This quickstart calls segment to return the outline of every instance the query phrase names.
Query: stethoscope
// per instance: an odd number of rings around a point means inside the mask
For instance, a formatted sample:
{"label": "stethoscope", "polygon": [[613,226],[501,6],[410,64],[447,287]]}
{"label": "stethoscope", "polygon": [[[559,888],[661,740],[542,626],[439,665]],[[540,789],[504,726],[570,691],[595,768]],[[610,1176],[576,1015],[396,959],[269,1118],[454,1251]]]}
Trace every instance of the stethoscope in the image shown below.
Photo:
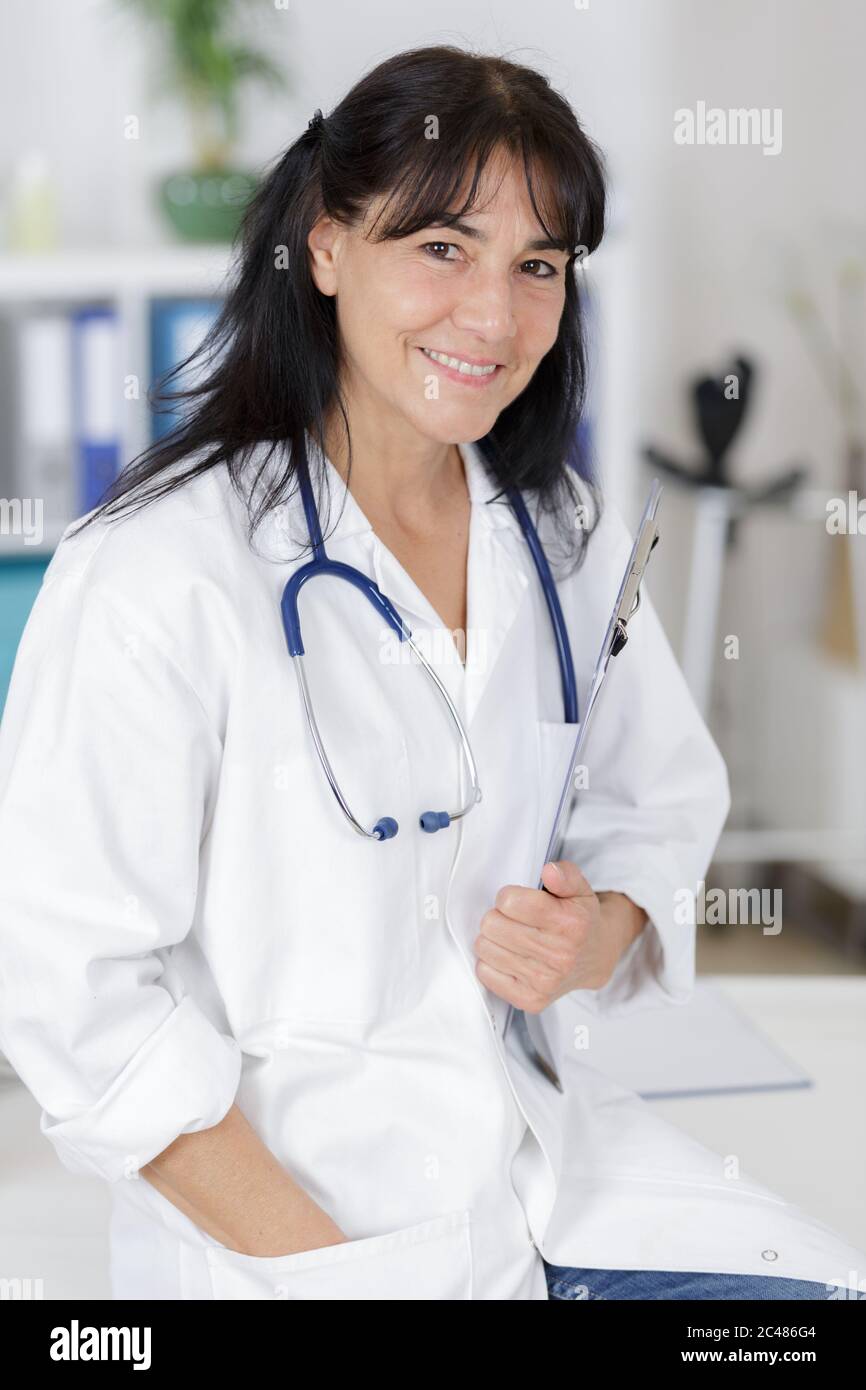
{"label": "stethoscope", "polygon": [[[329,760],[315,716],[304,666],[304,650],[298,606],[299,591],[311,579],[325,575],[346,581],[364,595],[401,641],[406,642],[439,692],[457,732],[470,781],[465,803],[455,811],[423,811],[418,818],[421,830],[431,834],[464,817],[482,798],[476,763],[467,734],[450,694],[414,640],[411,632],[394,605],[371,578],[354,567],[330,559],[326,553],[310,479],[304,442],[298,452],[297,473],[313,558],[297,570],[286,583],[281,600],[281,612],[289,653],[292,657],[308,727],[328,783],[347,821],[359,835],[384,842],[398,834],[398,823],[392,816],[382,815],[368,831],[350,809]],[[520,491],[509,487],[504,492],[518,520],[539,577],[555,637],[560,672],[566,723],[578,724],[578,704],[573,659],[562,609],[547,559]]]}

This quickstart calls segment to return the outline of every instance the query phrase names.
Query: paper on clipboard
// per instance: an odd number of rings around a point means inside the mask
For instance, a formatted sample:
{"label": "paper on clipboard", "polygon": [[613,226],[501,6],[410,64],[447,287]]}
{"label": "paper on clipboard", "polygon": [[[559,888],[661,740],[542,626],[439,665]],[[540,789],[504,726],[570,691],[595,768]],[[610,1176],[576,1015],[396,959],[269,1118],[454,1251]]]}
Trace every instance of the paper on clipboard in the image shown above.
{"label": "paper on clipboard", "polygon": [[[627,642],[627,623],[639,606],[641,582],[652,551],[659,537],[657,511],[663,489],[658,479],[653,479],[631,552],[608,623],[595,666],[583,718],[577,725],[576,739],[558,803],[553,825],[542,865],[556,858],[564,824],[575,793],[573,782],[576,767],[585,747],[591,720],[611,657],[616,656]],[[558,1089],[562,1089],[551,1062],[531,1037],[525,1014],[509,1005],[503,1029],[503,1039],[507,1033],[513,1018],[517,1017],[524,1041],[536,1063]],[[539,879],[538,888],[544,888]]]}

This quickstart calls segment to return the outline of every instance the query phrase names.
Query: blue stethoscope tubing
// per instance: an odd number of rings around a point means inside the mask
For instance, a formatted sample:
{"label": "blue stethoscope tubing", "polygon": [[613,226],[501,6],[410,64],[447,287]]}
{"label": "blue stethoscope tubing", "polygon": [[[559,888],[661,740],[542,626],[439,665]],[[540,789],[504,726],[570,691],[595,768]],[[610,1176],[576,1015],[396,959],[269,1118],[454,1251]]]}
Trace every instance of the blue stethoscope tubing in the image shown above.
{"label": "blue stethoscope tubing", "polygon": [[[298,600],[303,586],[316,577],[328,576],[346,581],[364,595],[400,640],[408,644],[443,699],[457,731],[469,773],[470,788],[467,803],[455,811],[427,811],[419,816],[420,829],[431,834],[468,813],[481,797],[475,761],[463,723],[445,686],[416,644],[410,630],[391,600],[383,594],[373,579],[351,566],[330,559],[326,553],[310,478],[305,445],[303,440],[297,454],[297,474],[313,558],[294,572],[285,585],[281,600],[281,613],[289,654],[293,660],[303,706],[314,745],[331,789],[350,825],[362,836],[378,840],[392,839],[399,827],[394,817],[382,816],[369,831],[352,814],[327,755],[316,720],[303,662],[304,650]],[[530,551],[540,581],[554,634],[559,666],[566,723],[579,723],[575,670],[565,620],[548,561],[519,489],[509,488],[504,490]]]}

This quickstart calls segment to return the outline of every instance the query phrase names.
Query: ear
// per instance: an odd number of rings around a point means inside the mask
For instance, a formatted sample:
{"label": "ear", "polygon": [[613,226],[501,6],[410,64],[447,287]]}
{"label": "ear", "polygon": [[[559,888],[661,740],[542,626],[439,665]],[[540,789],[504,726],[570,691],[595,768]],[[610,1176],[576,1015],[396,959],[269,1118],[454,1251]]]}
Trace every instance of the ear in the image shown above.
{"label": "ear", "polygon": [[313,226],[307,238],[307,244],[310,255],[310,267],[313,280],[320,292],[333,297],[337,291],[337,268],[342,230],[329,216],[323,215]]}

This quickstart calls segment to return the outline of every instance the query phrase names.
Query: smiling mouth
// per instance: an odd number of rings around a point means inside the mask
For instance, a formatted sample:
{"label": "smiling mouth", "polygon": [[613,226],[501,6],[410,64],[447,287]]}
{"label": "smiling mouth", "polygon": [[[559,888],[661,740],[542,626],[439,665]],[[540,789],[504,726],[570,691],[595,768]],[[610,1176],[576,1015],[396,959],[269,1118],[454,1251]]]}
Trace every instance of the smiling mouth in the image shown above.
{"label": "smiling mouth", "polygon": [[474,383],[492,380],[503,367],[500,363],[480,360],[474,361],[420,346],[419,350],[429,359],[445,369],[453,376],[458,376]]}

